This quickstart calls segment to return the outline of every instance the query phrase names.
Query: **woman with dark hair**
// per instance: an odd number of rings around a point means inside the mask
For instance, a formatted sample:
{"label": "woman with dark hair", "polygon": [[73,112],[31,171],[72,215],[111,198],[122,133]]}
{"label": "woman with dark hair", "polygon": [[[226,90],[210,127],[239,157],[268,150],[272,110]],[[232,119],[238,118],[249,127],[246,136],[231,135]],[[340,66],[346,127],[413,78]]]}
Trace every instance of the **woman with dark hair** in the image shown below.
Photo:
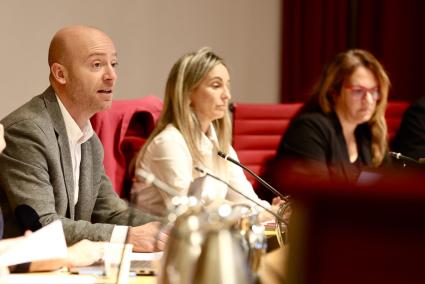
{"label": "woman with dark hair", "polygon": [[335,180],[343,182],[355,182],[363,167],[379,167],[386,156],[387,148],[387,128],[384,116],[390,84],[389,78],[381,65],[373,55],[364,50],[352,49],[337,55],[324,71],[310,98],[292,121],[279,146],[273,168],[273,172],[266,173],[266,177],[281,185],[283,180],[282,176],[293,181],[298,180],[300,176],[323,180]]}

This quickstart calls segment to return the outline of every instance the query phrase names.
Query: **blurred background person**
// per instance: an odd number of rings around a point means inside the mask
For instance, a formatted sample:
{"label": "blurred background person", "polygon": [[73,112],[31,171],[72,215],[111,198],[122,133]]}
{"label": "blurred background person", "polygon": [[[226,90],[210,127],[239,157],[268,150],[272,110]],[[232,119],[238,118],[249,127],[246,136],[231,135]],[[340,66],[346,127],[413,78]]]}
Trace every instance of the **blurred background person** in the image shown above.
{"label": "blurred background person", "polygon": [[310,177],[320,180],[335,180],[343,182],[356,182],[363,167],[379,167],[386,156],[387,150],[387,128],[384,116],[390,84],[389,78],[381,65],[373,55],[364,50],[353,49],[338,54],[325,69],[315,88],[311,97],[293,119],[278,148],[276,157],[266,171],[265,178],[271,180],[273,184],[283,184],[277,181],[285,179],[300,182],[299,176]]}
{"label": "blurred background person", "polygon": [[[188,189],[193,180],[201,175],[194,167],[197,166],[210,171],[243,193],[260,202],[266,207],[270,207],[269,203],[259,200],[252,187],[246,178],[241,168],[221,158],[217,154],[219,150],[229,154],[233,158],[237,160],[237,155],[231,145],[231,128],[228,107],[228,103],[231,97],[230,90],[230,78],[228,70],[222,58],[213,53],[211,49],[205,47],[195,52],[184,55],[173,66],[168,77],[165,93],[164,106],[159,122],[137,157],[135,164],[135,170],[142,169],[149,172],[172,188],[184,194],[188,194]],[[136,175],[132,188],[133,195],[137,194],[137,204],[143,210],[152,214],[161,216],[166,213],[166,203],[171,197],[154,186],[144,182],[141,178]],[[248,203],[245,198],[227,189],[225,185],[219,182],[211,180],[209,185],[204,186],[213,190],[218,201],[226,199],[233,202]],[[281,202],[276,198],[275,203]]]}
{"label": "blurred background person", "polygon": [[425,96],[423,96],[409,107],[404,114],[400,127],[397,133],[391,146],[392,150],[399,153],[417,160],[421,158],[425,158]]}

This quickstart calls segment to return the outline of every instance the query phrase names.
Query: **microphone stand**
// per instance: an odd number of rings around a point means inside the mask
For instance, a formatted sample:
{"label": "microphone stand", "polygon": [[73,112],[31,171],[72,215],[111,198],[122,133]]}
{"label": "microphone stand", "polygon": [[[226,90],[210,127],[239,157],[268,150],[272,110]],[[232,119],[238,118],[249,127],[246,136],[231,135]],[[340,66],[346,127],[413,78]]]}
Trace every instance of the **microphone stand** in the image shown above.
{"label": "microphone stand", "polygon": [[283,223],[286,225],[288,224],[279,216],[271,210],[267,208],[261,204],[245,194],[241,192],[235,188],[225,181],[220,178],[201,168],[197,166],[196,166],[194,168],[201,173],[209,176],[223,183],[228,186],[231,190],[237,193],[245,198],[263,209],[275,217],[278,221]]}
{"label": "microphone stand", "polygon": [[270,191],[281,198],[282,200],[287,201],[288,201],[289,197],[284,195],[274,188],[264,180],[256,174],[250,169],[239,162],[228,155],[221,151],[216,152],[220,157],[233,163],[237,165],[246,171],[250,174],[259,182]]}
{"label": "microphone stand", "polygon": [[390,151],[389,154],[392,157],[403,162],[404,163],[406,162],[415,164],[420,165],[422,165],[419,161],[407,156],[402,155],[401,153],[393,152]]}
{"label": "microphone stand", "polygon": [[[135,174],[143,179],[148,184],[153,185],[162,191],[172,196],[178,196],[182,194],[170,187],[166,184],[156,178],[153,174],[142,169],[137,169]],[[118,270],[116,282],[118,284],[120,279],[121,268],[121,264],[124,258],[125,252],[125,247],[127,243],[128,245],[129,233],[130,227],[133,222],[135,215],[134,209],[129,203],[129,210],[128,225],[127,232],[126,230],[124,245],[121,253],[121,257],[120,264]],[[166,204],[168,211],[172,206],[171,204],[167,199]],[[138,192],[136,192],[137,197]]]}
{"label": "microphone stand", "polygon": [[153,174],[142,169],[138,169],[137,171],[136,169],[135,175],[140,177],[144,180],[146,184],[153,185],[162,191],[166,193],[171,196],[178,196],[182,195],[181,193],[176,190],[172,188],[162,181],[156,178]]}

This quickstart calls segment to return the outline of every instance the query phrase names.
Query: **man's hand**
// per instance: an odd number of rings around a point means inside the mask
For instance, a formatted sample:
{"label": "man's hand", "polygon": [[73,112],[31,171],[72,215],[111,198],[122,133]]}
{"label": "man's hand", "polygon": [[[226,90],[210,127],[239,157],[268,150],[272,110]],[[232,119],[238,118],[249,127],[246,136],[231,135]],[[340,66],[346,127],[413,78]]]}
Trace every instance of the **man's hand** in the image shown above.
{"label": "man's hand", "polygon": [[58,259],[40,260],[32,262],[29,269],[30,272],[45,271],[50,271],[58,269],[65,266],[69,268],[79,266],[88,266],[101,259],[103,255],[103,248],[104,246],[102,242],[94,242],[87,240],[83,240],[69,247],[68,248],[68,256],[64,259]]}
{"label": "man's hand", "polygon": [[[272,203],[272,211],[276,213],[278,213],[279,208],[289,201],[282,200],[280,197],[274,197]],[[281,216],[286,223],[287,224],[288,224],[292,209],[289,204],[285,204],[288,206],[290,206],[283,212],[285,213]]]}
{"label": "man's hand", "polygon": [[67,267],[80,266],[86,266],[90,265],[99,260],[103,257],[104,243],[100,242],[94,242],[87,240],[82,240],[77,243],[69,247],[68,248]]}
{"label": "man's hand", "polygon": [[168,239],[168,233],[160,231],[161,223],[159,222],[151,222],[149,223],[135,227],[130,227],[128,234],[128,242],[133,244],[133,250],[136,252],[148,252],[161,251],[165,249],[165,245]]}

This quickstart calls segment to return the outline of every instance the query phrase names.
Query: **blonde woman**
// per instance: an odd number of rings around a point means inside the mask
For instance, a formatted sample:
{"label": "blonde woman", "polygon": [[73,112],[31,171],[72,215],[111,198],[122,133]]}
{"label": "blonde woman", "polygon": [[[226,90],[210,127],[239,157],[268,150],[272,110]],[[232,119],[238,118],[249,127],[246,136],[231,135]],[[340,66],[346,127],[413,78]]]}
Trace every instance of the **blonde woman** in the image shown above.
{"label": "blonde woman", "polygon": [[[183,56],[175,63],[169,74],[166,86],[163,111],[157,126],[140,152],[136,160],[136,169],[143,169],[154,174],[156,177],[181,193],[186,194],[191,182],[201,174],[195,170],[195,166],[207,169],[227,182],[240,191],[257,200],[259,199],[240,168],[220,158],[217,154],[219,150],[229,154],[232,158],[237,159],[236,153],[231,146],[231,129],[228,108],[228,103],[231,97],[230,90],[230,76],[224,61],[208,48],[202,48],[196,52],[190,53]],[[143,210],[155,215],[162,215],[166,214],[165,205],[170,196],[151,185],[145,184],[142,179],[136,176],[132,188],[132,193],[137,193],[137,204]],[[246,200],[228,189],[224,184],[210,180],[205,186],[216,199],[226,199],[233,202],[246,202]],[[270,207],[268,203],[264,201],[264,205]]]}
{"label": "blonde woman", "polygon": [[292,121],[280,144],[274,169],[265,175],[273,180],[276,185],[284,183],[280,175],[299,178],[298,174],[317,178],[321,180],[335,180],[345,182],[356,182],[360,173],[364,167],[379,167],[386,156],[387,148],[387,128],[384,116],[390,84],[388,77],[382,66],[374,56],[365,50],[354,49],[338,54],[324,71],[310,99]]}

